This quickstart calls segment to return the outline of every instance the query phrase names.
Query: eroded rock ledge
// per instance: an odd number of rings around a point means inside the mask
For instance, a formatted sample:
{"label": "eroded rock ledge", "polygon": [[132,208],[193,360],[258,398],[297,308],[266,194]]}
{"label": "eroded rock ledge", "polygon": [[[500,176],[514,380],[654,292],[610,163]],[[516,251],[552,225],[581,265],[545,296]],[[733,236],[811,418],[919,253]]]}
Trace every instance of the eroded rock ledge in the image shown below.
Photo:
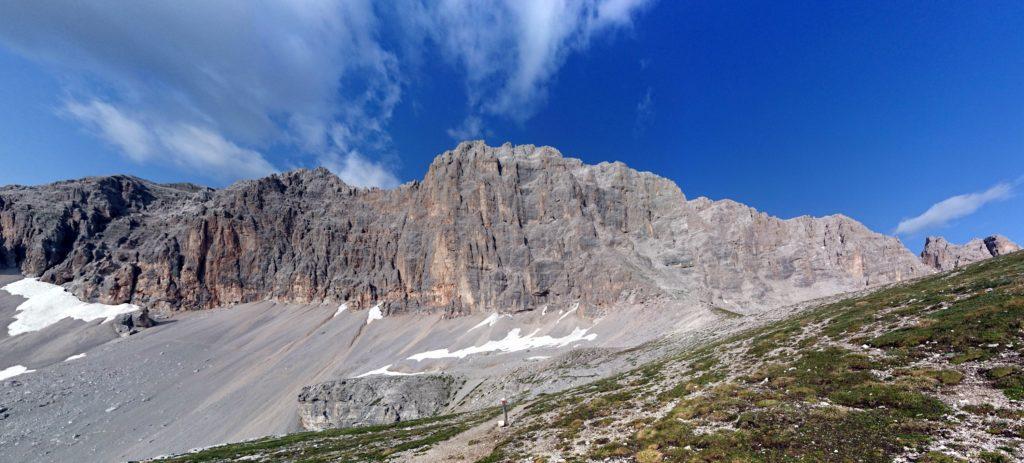
{"label": "eroded rock ledge", "polygon": [[436,415],[448,405],[462,381],[450,375],[415,375],[411,376],[375,376],[338,380],[304,387],[298,397],[300,423],[306,430],[318,430],[390,423],[428,417]]}

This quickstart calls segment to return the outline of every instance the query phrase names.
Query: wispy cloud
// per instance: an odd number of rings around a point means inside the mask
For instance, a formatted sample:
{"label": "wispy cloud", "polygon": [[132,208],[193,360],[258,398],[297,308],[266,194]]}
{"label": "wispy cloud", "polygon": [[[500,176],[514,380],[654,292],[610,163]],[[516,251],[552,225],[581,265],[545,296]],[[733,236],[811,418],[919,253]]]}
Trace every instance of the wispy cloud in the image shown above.
{"label": "wispy cloud", "polygon": [[143,162],[152,158],[155,152],[152,134],[145,126],[114,107],[101,101],[94,100],[89,102],[68,101],[61,110],[64,114],[79,121],[87,128],[92,131],[100,138],[120,148],[124,154],[137,162]]}
{"label": "wispy cloud", "polygon": [[447,134],[454,139],[458,141],[461,141],[480,138],[484,133],[483,122],[480,116],[470,115],[457,127],[451,128],[447,130]]}
{"label": "wispy cloud", "polygon": [[97,100],[85,101],[68,101],[60,112],[78,121],[109,143],[120,148],[125,155],[136,162],[164,162],[202,173],[205,177],[226,179],[247,178],[268,175],[276,170],[259,152],[239,147],[211,129],[185,124],[161,124],[144,121],[108,103]]}
{"label": "wispy cloud", "polygon": [[633,136],[638,137],[643,133],[652,122],[654,117],[653,100],[653,89],[649,86],[641,99],[636,106],[636,114],[633,131]]}
{"label": "wispy cloud", "polygon": [[632,27],[635,16],[652,2],[648,0],[448,0],[431,7],[423,7],[416,22],[424,36],[440,44],[445,59],[461,68],[465,74],[471,114],[504,117],[521,123],[531,117],[547,101],[547,86],[571,53],[585,50],[596,36]]}
{"label": "wispy cloud", "polygon": [[915,217],[903,220],[897,225],[896,234],[912,234],[944,226],[953,220],[971,215],[987,203],[1006,199],[1012,196],[1014,191],[1014,184],[1008,183],[999,183],[984,191],[954,196],[936,203],[923,213]]}
{"label": "wispy cloud", "polygon": [[380,163],[370,161],[358,152],[353,150],[343,154],[335,153],[321,157],[321,164],[336,173],[342,180],[351,185],[359,187],[370,187],[391,188],[401,184],[397,177]]}
{"label": "wispy cloud", "polygon": [[[340,125],[361,136],[348,142],[367,142],[358,148],[387,148],[386,125],[401,96],[402,79],[396,54],[385,49],[379,38],[380,18],[370,0],[270,1],[256,5],[243,0],[208,2],[133,2],[122,4],[11,2],[0,4],[0,42],[23,55],[50,66],[68,82],[68,102],[62,111],[137,162],[174,164],[195,173],[195,166],[203,166],[200,176],[230,180],[260,175],[277,170],[262,152],[275,147],[309,163],[328,163],[355,146],[334,146],[331,127]],[[293,159],[284,159],[281,164],[294,165]]]}
{"label": "wispy cloud", "polygon": [[[468,110],[463,124],[449,131],[452,137],[467,138],[484,134],[487,118],[498,117],[520,122],[532,117],[547,100],[547,88],[569,55],[587,49],[595,37],[630,29],[637,14],[653,0],[409,0],[395,3],[358,0],[265,1],[226,0],[211,2],[138,2],[116,3],[60,2],[0,2],[0,43],[34,60],[52,67],[67,83],[67,105],[61,110],[136,162],[168,162],[183,166],[250,165],[218,175],[239,178],[274,169],[272,153],[295,152],[304,159],[276,159],[280,165],[320,163],[357,182],[379,186],[394,184],[393,158],[388,123],[423,61],[438,55],[465,77]],[[199,137],[186,143],[183,133]]]}

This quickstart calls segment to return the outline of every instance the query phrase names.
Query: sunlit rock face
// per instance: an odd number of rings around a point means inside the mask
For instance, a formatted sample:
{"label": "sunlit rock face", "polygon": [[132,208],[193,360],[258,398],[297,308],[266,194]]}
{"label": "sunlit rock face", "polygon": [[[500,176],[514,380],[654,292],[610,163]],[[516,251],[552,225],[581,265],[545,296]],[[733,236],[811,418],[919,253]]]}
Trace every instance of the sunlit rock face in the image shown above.
{"label": "sunlit rock face", "polygon": [[161,185],[126,176],[82,179],[37,187],[0,187],[0,265],[16,268],[45,282],[63,285],[82,300],[169,310],[196,309],[263,300],[346,303],[353,311],[379,306],[384,313],[424,310],[458,315],[473,312],[510,313],[544,306],[566,308],[580,303],[585,311],[602,311],[620,304],[670,300],[743,309],[777,305],[919,276],[933,271],[892,237],[877,234],[846,217],[778,219],[731,201],[687,200],[679,187],[669,180],[616,163],[588,165],[550,148],[529,145],[490,147],[480,142],[466,142],[436,158],[423,179],[391,190],[353,188],[325,169],[287,172],[217,190],[188,185]]}
{"label": "sunlit rock face", "polygon": [[975,238],[962,245],[953,244],[941,237],[926,237],[924,249],[921,254],[921,259],[925,264],[938,270],[949,270],[961,267],[965,265],[993,257],[1021,250],[1017,244],[1000,235],[993,235],[983,239]]}

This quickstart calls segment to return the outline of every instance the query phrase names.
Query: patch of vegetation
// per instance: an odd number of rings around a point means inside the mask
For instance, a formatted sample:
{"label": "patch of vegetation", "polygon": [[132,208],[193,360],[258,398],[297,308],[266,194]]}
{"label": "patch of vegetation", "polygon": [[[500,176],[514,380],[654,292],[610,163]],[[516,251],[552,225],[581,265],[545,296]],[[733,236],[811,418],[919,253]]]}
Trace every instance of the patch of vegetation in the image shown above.
{"label": "patch of vegetation", "polygon": [[924,454],[919,461],[921,463],[967,463],[965,460],[941,453],[942,452],[931,451]]}
{"label": "patch of vegetation", "polygon": [[726,429],[704,434],[694,432],[694,428],[684,420],[673,418],[660,421],[656,425],[637,434],[636,445],[640,448],[656,449],[669,461],[715,462],[724,461],[851,461],[876,462],[889,461],[889,456],[911,441],[902,437],[899,429],[893,432],[895,419],[883,412],[867,411],[847,411],[833,408],[825,409],[780,407],[743,414],[736,422],[736,430]]}
{"label": "patch of vegetation", "polygon": [[444,416],[382,425],[299,433],[216,447],[193,453],[156,460],[169,463],[196,463],[240,461],[259,457],[277,462],[295,461],[310,462],[355,461],[384,461],[393,455],[407,450],[422,449],[448,439],[485,420],[497,416],[498,410],[492,408],[476,413]]}
{"label": "patch of vegetation", "polygon": [[992,381],[993,386],[1003,391],[1007,398],[1014,400],[1024,400],[1024,371],[1020,368],[1016,366],[999,366],[986,371],[985,376]]}
{"label": "patch of vegetation", "polygon": [[835,392],[830,397],[837,403],[847,406],[861,408],[880,408],[896,410],[909,416],[931,418],[938,418],[948,411],[944,404],[939,400],[921,393],[893,385],[878,383],[869,383],[856,386],[849,389]]}
{"label": "patch of vegetation", "polygon": [[740,313],[729,310],[725,308],[719,307],[712,307],[712,312],[722,316],[730,319],[743,317],[744,315]]}

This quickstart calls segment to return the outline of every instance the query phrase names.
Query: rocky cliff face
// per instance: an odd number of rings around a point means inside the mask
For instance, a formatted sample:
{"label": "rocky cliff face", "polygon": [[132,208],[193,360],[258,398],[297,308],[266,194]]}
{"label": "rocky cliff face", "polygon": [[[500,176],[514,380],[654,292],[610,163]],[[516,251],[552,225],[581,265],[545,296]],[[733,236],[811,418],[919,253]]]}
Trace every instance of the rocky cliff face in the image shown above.
{"label": "rocky cliff face", "polygon": [[978,261],[1020,250],[1019,246],[1003,236],[995,235],[980,239],[976,238],[962,245],[958,245],[950,243],[942,237],[926,237],[924,249],[921,254],[921,259],[925,264],[938,270],[951,270]]}
{"label": "rocky cliff face", "polygon": [[426,375],[422,376],[375,376],[334,381],[304,387],[298,397],[300,423],[306,430],[321,430],[331,428],[344,428],[359,425],[385,424],[433,416],[439,413],[451,400],[460,385],[453,377],[442,375]]}
{"label": "rocky cliff face", "polygon": [[672,181],[616,163],[587,165],[547,147],[515,146],[488,147],[481,142],[467,142],[437,157],[422,180],[390,190],[352,188],[324,169],[292,171],[215,190],[188,185],[160,185],[130,177],[91,178],[37,187],[0,188],[0,264],[66,287],[83,299],[135,304],[169,310],[204,308],[269,299],[297,302],[347,302],[355,309],[381,303],[386,312],[406,310],[441,310],[453,315],[478,310],[510,312],[546,306],[601,308],[660,299],[743,308],[782,304],[924,275],[933,271],[894,238],[874,233],[848,217],[778,219],[731,201],[688,200]]}

